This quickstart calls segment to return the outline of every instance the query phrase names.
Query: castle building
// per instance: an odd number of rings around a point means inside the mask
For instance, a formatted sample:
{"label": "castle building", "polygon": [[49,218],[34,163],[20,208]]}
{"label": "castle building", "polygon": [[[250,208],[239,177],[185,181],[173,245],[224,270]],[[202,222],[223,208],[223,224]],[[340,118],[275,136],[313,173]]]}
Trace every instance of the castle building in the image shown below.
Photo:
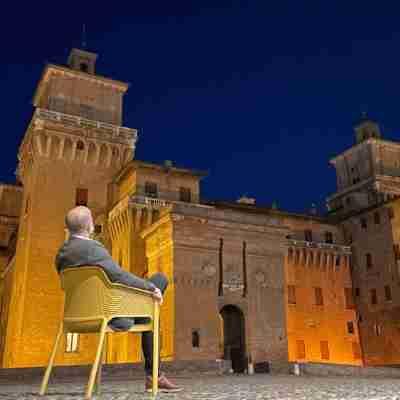
{"label": "castle building", "polygon": [[[397,242],[400,207],[397,203],[400,144],[382,141],[378,124],[365,118],[356,127],[357,144],[331,161],[338,171],[337,193],[328,198],[329,212],[323,217],[314,213],[296,214],[257,205],[253,199],[243,198],[236,202],[202,201],[200,186],[206,172],[178,167],[168,160],[162,165],[134,159],[138,131],[122,126],[123,96],[129,87],[125,83],[96,74],[96,54],[73,48],[66,67],[50,64],[45,67],[34,97],[34,112],[20,147],[18,156],[17,185],[0,185],[0,366],[4,368],[38,367],[46,365],[63,310],[63,294],[54,264],[55,254],[66,238],[64,216],[74,205],[88,205],[95,217],[97,238],[107,246],[115,260],[126,270],[144,277],[158,271],[165,272],[170,282],[161,313],[161,358],[166,361],[210,365],[219,359],[230,359],[234,371],[243,372],[249,364],[268,363],[271,369],[280,369],[292,361],[361,365],[395,364],[399,362],[398,336],[400,332],[398,322],[400,295],[400,251]],[[58,365],[89,365],[95,357],[97,335],[67,334],[56,359]],[[131,363],[141,360],[139,336],[129,333],[116,333],[107,336],[105,362],[110,364]]]}

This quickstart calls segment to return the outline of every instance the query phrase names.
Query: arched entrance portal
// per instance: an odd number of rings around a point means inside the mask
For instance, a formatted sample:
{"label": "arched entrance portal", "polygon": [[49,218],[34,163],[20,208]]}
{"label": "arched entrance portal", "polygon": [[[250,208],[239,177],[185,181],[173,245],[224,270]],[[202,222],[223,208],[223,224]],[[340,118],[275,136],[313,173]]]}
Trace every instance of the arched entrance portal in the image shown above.
{"label": "arched entrance portal", "polygon": [[246,367],[245,350],[245,320],[242,311],[237,307],[233,305],[226,305],[221,309],[220,313],[223,320],[224,355],[224,359],[230,359],[232,362],[232,368],[235,373],[243,373]]}

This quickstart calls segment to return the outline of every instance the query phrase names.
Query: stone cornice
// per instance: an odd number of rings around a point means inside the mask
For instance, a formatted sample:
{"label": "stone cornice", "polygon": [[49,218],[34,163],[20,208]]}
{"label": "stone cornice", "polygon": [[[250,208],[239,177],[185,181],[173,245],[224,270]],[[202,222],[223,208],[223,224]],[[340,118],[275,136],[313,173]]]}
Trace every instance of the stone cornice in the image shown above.
{"label": "stone cornice", "polygon": [[62,75],[67,76],[72,78],[81,79],[91,82],[104,85],[109,86],[120,91],[124,93],[128,90],[129,84],[101,76],[87,73],[80,71],[74,70],[67,67],[62,66],[53,64],[47,64],[43,72],[39,83],[34,95],[33,102],[34,105],[37,106],[43,93],[44,87],[49,80],[52,74],[57,75]]}
{"label": "stone cornice", "polygon": [[362,146],[370,145],[371,144],[375,145],[379,147],[386,147],[390,148],[394,150],[400,150],[400,143],[392,141],[374,138],[369,138],[369,139],[365,141],[355,145],[329,160],[330,164],[335,165],[337,161],[338,160],[350,155],[354,153],[359,150]]}

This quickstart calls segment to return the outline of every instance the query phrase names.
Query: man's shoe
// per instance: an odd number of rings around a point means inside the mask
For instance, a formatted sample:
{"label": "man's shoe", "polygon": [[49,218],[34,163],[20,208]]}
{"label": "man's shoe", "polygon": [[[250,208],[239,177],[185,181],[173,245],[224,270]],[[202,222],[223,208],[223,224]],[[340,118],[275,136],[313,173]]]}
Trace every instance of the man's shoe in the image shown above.
{"label": "man's shoe", "polygon": [[[161,392],[166,392],[170,393],[179,392],[183,390],[184,389],[170,382],[165,376],[166,375],[161,375],[158,379],[158,390]],[[146,376],[145,389],[148,393],[152,391],[152,376]]]}

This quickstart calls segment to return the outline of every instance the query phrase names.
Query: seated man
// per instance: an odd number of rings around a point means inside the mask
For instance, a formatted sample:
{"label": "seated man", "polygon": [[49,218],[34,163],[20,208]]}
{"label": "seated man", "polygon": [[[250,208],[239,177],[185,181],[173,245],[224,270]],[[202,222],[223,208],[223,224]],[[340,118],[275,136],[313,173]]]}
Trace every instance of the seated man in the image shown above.
{"label": "seated man", "polygon": [[[163,299],[162,295],[168,284],[167,278],[163,274],[159,273],[155,274],[148,280],[143,279],[123,270],[119,265],[114,262],[106,249],[100,242],[90,239],[90,237],[94,230],[93,218],[90,210],[86,207],[78,206],[68,212],[66,219],[66,225],[70,234],[69,238],[60,249],[56,257],[56,267],[58,272],[70,267],[76,267],[84,265],[95,265],[101,267],[105,272],[111,281],[133,287],[153,292],[153,295],[161,304]],[[152,380],[153,332],[142,332],[142,348],[145,360],[145,364],[146,380],[145,384],[146,390],[151,390],[152,384]],[[135,322],[133,318],[114,318],[108,325],[115,331],[124,331],[129,329]],[[182,389],[171,383],[164,375],[160,375],[158,383],[160,391],[174,392]]]}

